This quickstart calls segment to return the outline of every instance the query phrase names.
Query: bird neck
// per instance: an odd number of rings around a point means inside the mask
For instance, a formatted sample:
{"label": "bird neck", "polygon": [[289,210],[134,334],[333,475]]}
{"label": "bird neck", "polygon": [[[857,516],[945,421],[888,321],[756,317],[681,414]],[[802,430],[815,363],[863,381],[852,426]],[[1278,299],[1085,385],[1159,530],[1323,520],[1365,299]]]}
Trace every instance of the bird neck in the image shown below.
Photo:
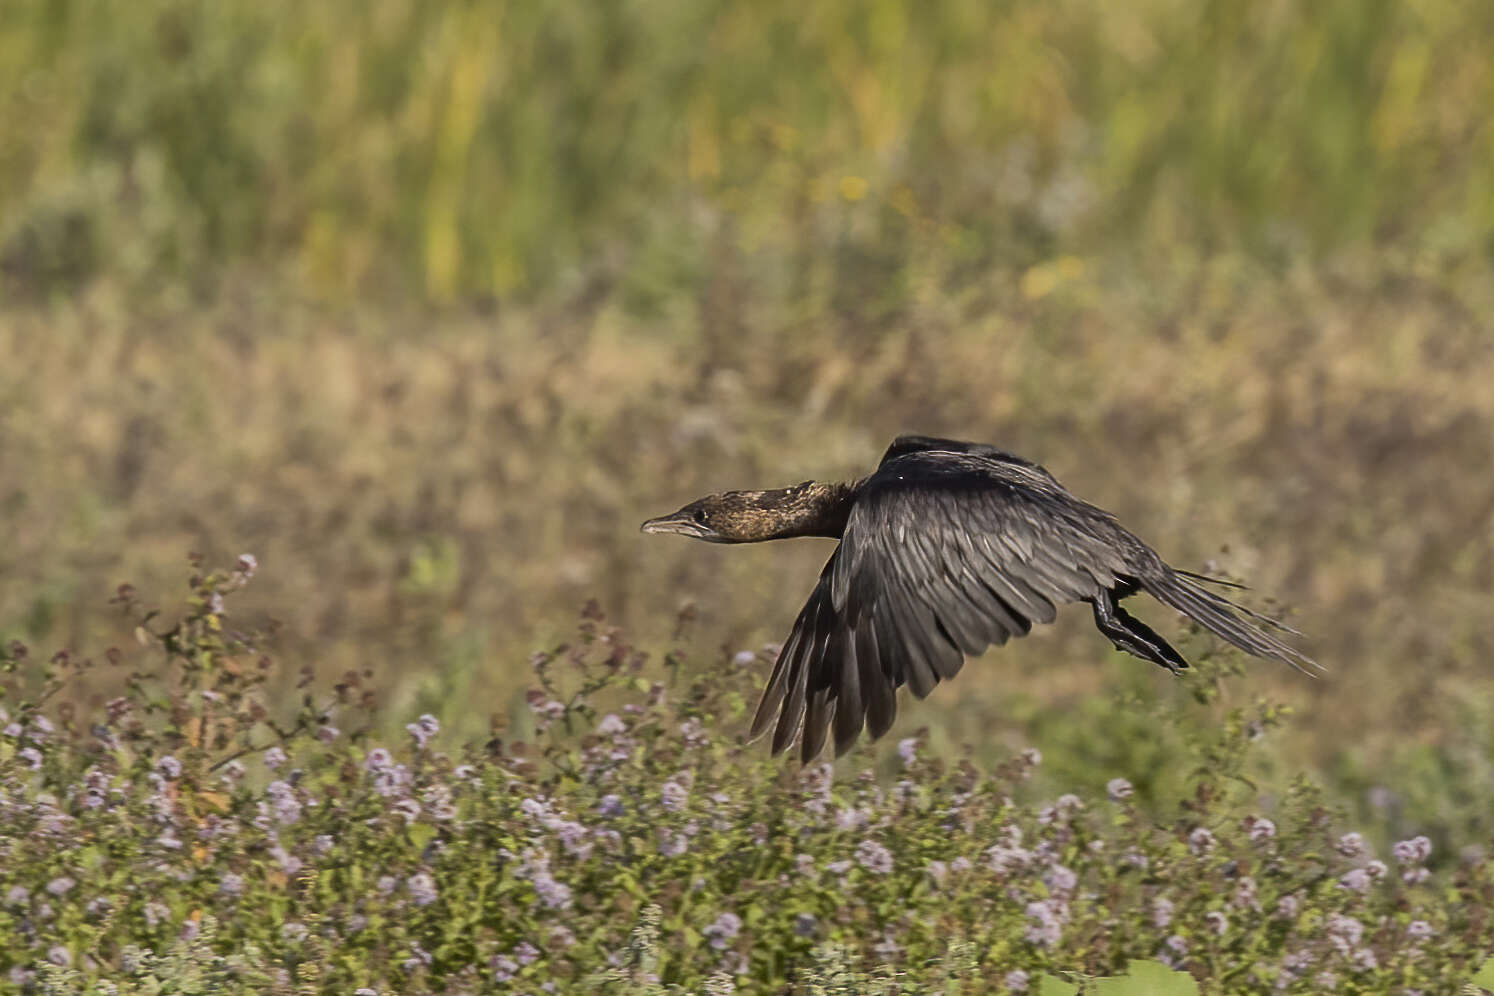
{"label": "bird neck", "polygon": [[733,539],[739,542],[753,542],[804,536],[842,537],[853,501],[854,485],[847,483],[824,483],[811,481],[790,488],[740,493],[741,504],[733,516]]}

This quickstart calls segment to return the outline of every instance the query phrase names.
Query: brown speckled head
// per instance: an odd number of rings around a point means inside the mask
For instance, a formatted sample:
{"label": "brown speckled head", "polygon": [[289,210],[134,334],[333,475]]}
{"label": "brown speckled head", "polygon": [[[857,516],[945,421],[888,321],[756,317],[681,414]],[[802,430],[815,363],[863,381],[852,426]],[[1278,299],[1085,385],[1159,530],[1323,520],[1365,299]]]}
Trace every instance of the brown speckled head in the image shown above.
{"label": "brown speckled head", "polygon": [[764,491],[731,491],[707,496],[690,503],[674,513],[645,521],[640,529],[647,533],[675,533],[716,543],[745,543],[800,536],[840,537],[844,529],[852,498],[852,485],[805,482],[792,488]]}

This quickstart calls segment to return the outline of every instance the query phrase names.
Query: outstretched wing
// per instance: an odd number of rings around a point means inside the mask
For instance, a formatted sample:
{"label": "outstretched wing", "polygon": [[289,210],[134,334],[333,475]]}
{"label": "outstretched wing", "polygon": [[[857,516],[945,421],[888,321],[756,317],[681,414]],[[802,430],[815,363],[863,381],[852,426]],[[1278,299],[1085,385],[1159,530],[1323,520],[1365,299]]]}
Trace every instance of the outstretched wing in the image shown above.
{"label": "outstretched wing", "polygon": [[930,447],[893,455],[861,486],[840,545],[830,559],[781,652],[750,730],[760,736],[776,720],[772,744],[775,753],[787,748],[802,725],[801,755],[806,761],[820,753],[832,723],[837,754],[849,748],[865,725],[873,739],[888,730],[895,716],[895,689],[906,683],[920,699],[960,670],[964,658],[1028,633],[1034,622],[1051,622],[1058,604],[1089,598],[1128,572],[1128,555],[1155,555],[1119,527],[1109,514],[1072,498],[1039,466],[975,453]]}
{"label": "outstretched wing", "polygon": [[754,739],[773,725],[772,751],[786,750],[802,727],[801,758],[816,758],[832,731],[837,755],[850,748],[865,727],[873,740],[888,731],[896,715],[895,690],[906,683],[919,699],[960,670],[965,658],[1028,633],[1033,624],[1053,621],[1058,604],[1093,599],[1105,589],[1121,595],[1142,588],[1246,652],[1311,667],[1313,661],[1235,612],[1280,626],[1209,591],[1170,566],[1106,512],[1073,497],[1041,467],[977,445],[907,436],[897,442],[876,472],[860,486],[839,547],[830,558],[779,655],[749,732]]}

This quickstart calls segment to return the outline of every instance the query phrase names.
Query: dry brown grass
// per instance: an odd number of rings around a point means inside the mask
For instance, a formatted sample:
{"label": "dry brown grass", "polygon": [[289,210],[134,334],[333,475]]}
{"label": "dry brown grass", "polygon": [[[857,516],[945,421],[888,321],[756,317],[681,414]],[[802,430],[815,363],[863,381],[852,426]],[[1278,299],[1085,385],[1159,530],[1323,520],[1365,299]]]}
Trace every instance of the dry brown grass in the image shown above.
{"label": "dry brown grass", "polygon": [[[637,522],[708,490],[864,474],[892,435],[909,429],[990,440],[1042,461],[1076,492],[1112,509],[1180,566],[1218,565],[1288,605],[1330,674],[1319,682],[1264,664],[1227,688],[1237,702],[1265,691],[1299,708],[1301,718],[1281,757],[1340,774],[1347,790],[1430,765],[1457,781],[1488,777],[1475,763],[1494,723],[1487,678],[1494,588],[1494,359],[1491,284],[1475,275],[1435,279],[1408,263],[1376,262],[1272,275],[1223,259],[1147,279],[1069,263],[1065,276],[994,273],[955,294],[933,273],[908,307],[875,327],[749,307],[750,286],[724,286],[663,322],[643,322],[606,296],[544,311],[336,315],[260,297],[247,284],[208,307],[132,312],[103,289],[72,305],[0,315],[0,507],[0,620],[33,645],[94,648],[113,635],[104,600],[118,581],[170,591],[189,548],[220,558],[252,550],[264,566],[254,597],[285,622],[287,649],[327,670],[365,664],[397,677],[403,704],[435,708],[460,727],[507,714],[525,653],[564,636],[581,601],[594,596],[645,644],[664,645],[682,603],[696,606],[695,649],[753,647],[782,637],[830,546],[820,541],[723,549],[639,536]],[[1021,741],[1039,714],[1058,715],[1117,683],[1169,696],[1168,679],[1112,654],[1076,609],[1056,626],[989,655],[904,717],[902,731],[937,718],[952,740]],[[1176,622],[1155,606],[1146,613],[1169,632]]]}

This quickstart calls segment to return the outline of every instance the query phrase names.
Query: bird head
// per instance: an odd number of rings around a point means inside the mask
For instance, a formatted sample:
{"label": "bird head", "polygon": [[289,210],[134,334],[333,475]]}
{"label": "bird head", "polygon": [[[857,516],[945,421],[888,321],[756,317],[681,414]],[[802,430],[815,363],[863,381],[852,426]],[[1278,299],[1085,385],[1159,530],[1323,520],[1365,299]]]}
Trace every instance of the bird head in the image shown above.
{"label": "bird head", "polygon": [[650,519],[642,524],[641,531],[648,533],[675,533],[714,543],[748,543],[789,536],[816,535],[839,535],[838,530],[830,534],[824,531],[824,525],[838,515],[843,526],[844,513],[830,506],[840,500],[842,490],[810,481],[791,488],[766,491],[730,491],[709,495],[688,504],[672,514]]}
{"label": "bird head", "polygon": [[733,491],[710,495],[689,503],[674,513],[650,519],[642,524],[641,531],[645,533],[674,533],[714,543],[744,542],[746,532],[744,519],[751,518],[751,509],[755,507],[749,498],[750,492]]}

